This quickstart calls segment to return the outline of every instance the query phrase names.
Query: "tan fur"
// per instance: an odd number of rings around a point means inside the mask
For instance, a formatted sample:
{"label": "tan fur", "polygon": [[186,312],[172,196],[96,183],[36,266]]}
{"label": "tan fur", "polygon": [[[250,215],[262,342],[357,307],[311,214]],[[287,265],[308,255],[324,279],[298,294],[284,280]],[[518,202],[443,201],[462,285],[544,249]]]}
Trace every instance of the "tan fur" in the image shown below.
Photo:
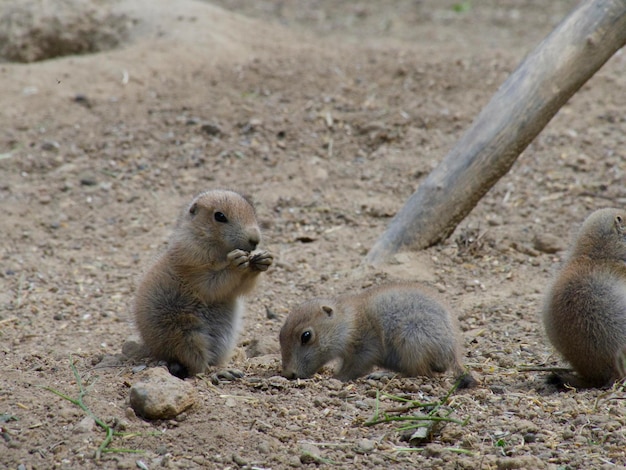
{"label": "tan fur", "polygon": [[[355,379],[370,372],[375,365],[409,376],[432,376],[450,369],[457,375],[466,375],[461,360],[456,324],[449,311],[436,297],[434,292],[411,283],[394,283],[368,289],[356,294],[348,294],[333,298],[318,298],[305,302],[294,308],[287,318],[280,332],[283,375],[288,378],[306,378],[311,376],[332,359],[341,359],[341,365],[336,372],[336,377],[345,381]],[[475,380],[467,374],[464,385],[468,386]]]}
{"label": "tan fur", "polygon": [[579,376],[566,379],[572,385],[582,387],[594,387],[605,386],[624,376],[623,369],[623,355],[626,344],[626,211],[618,209],[601,209],[591,214],[584,223],[574,243],[570,254],[556,280],[548,292],[543,311],[543,320],[547,335],[552,344],[574,368]]}
{"label": "tan fur", "polygon": [[181,214],[170,238],[168,247],[144,277],[137,290],[134,308],[136,325],[147,347],[155,358],[167,361],[171,373],[183,377],[204,371],[207,365],[220,365],[228,359],[235,345],[243,313],[242,297],[253,289],[259,273],[268,269],[273,260],[272,255],[264,251],[253,253],[261,237],[253,206],[243,197],[233,191],[215,190],[199,194]]}

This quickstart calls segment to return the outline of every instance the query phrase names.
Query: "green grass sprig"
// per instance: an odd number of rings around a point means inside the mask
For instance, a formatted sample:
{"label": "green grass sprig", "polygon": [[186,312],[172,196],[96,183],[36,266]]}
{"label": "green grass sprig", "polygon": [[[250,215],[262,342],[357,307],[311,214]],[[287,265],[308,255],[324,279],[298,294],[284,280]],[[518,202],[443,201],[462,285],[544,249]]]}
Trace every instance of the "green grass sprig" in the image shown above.
{"label": "green grass sprig", "polygon": [[143,452],[142,450],[121,448],[113,448],[109,447],[114,437],[123,437],[136,436],[138,433],[124,433],[116,431],[110,426],[92,412],[88,406],[83,401],[88,391],[84,386],[81,378],[71,356],[70,357],[70,367],[72,371],[79,389],[78,398],[73,398],[49,386],[44,386],[43,388],[68,401],[85,412],[87,416],[91,417],[99,428],[105,431],[105,438],[95,452],[95,459],[100,459],[103,453],[134,453],[138,454]]}

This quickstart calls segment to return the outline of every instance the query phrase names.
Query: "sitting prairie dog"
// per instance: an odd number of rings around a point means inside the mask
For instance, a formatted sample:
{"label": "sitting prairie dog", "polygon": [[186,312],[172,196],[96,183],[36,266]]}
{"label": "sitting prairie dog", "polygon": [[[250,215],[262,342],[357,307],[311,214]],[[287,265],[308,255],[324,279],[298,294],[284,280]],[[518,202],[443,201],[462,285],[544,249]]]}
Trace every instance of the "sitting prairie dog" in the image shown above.
{"label": "sitting prairie dog", "polygon": [[353,380],[370,372],[375,365],[409,376],[434,376],[451,368],[456,375],[463,376],[460,385],[466,387],[475,384],[473,377],[465,372],[461,360],[456,324],[447,308],[437,300],[434,293],[411,283],[394,283],[367,289],[359,293],[342,295],[335,298],[317,298],[300,304],[290,312],[280,332],[283,376],[291,379],[310,377],[329,361],[339,358],[342,362],[335,374],[337,378],[343,381]]}
{"label": "sitting prairie dog", "polygon": [[547,294],[543,310],[543,321],[547,335],[552,344],[573,367],[579,377],[562,378],[565,382],[578,387],[599,387],[609,385],[617,379],[624,377],[624,349],[626,345],[626,211],[618,209],[601,209],[591,214],[583,223],[566,262]]}
{"label": "sitting prairie dog", "polygon": [[273,261],[272,255],[265,251],[253,253],[261,239],[255,212],[250,202],[234,191],[213,190],[199,194],[181,214],[170,238],[167,249],[145,275],[137,289],[134,310],[136,325],[145,344],[155,358],[165,360],[171,373],[182,378],[202,372],[209,365],[222,365],[229,357],[235,347],[243,316],[243,296],[253,289],[260,272],[267,270]]}

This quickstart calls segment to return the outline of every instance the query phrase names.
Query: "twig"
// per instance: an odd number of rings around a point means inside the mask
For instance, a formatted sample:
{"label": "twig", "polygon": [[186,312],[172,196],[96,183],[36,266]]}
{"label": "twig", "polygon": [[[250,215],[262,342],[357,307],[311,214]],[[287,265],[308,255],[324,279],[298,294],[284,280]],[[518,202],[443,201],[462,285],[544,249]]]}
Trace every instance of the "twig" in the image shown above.
{"label": "twig", "polygon": [[542,372],[565,373],[572,372],[571,368],[554,367],[536,366],[520,366],[516,369],[521,372],[529,372],[533,371]]}
{"label": "twig", "polygon": [[22,295],[25,276],[23,272],[19,278],[18,282],[18,286],[16,302],[16,308],[20,308],[22,304]]}
{"label": "twig", "polygon": [[14,316],[1,320],[0,321],[0,326],[4,325],[9,323],[18,321],[18,317]]}

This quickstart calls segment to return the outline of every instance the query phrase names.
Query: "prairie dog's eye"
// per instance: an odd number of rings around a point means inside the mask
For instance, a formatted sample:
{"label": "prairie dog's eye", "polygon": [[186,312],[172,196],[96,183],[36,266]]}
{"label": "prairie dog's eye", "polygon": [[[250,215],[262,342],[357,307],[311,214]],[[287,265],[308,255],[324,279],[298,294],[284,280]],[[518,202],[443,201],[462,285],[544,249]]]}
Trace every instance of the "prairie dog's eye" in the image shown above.
{"label": "prairie dog's eye", "polygon": [[227,217],[221,212],[215,212],[214,217],[214,219],[218,222],[223,223],[227,223],[228,221]]}
{"label": "prairie dog's eye", "polygon": [[304,345],[308,343],[311,339],[312,338],[312,334],[310,330],[307,330],[303,332],[301,336],[301,344]]}

